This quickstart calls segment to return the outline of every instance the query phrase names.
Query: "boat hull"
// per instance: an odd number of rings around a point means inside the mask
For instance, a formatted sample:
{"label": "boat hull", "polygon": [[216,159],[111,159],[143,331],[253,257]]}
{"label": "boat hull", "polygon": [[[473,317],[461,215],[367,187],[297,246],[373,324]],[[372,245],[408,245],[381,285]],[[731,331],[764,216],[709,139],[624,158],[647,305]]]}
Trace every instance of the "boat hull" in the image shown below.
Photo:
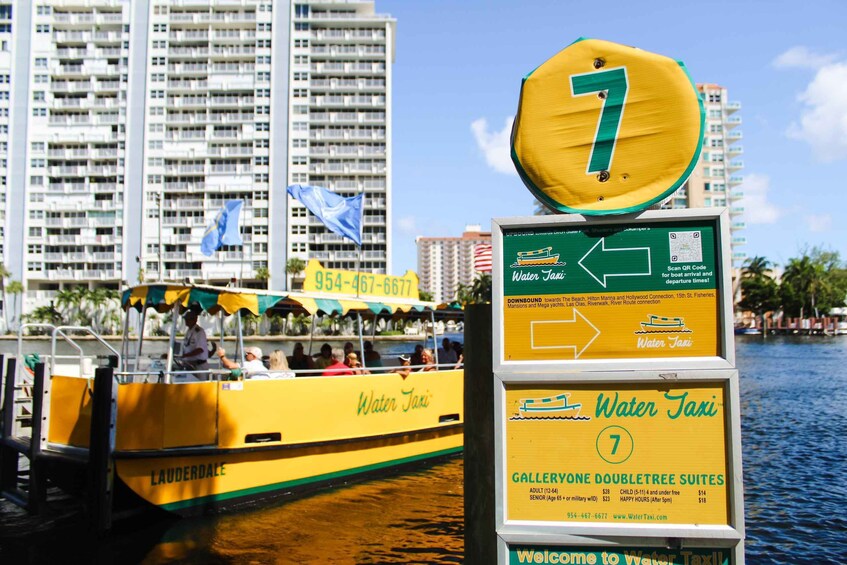
{"label": "boat hull", "polygon": [[549,265],[553,265],[557,263],[559,259],[559,255],[557,253],[556,255],[544,257],[537,258],[533,258],[519,257],[516,263],[520,266],[532,266]]}
{"label": "boat hull", "polygon": [[[114,459],[118,478],[134,493],[151,505],[180,514],[195,514],[262,498],[273,498],[342,484],[461,453],[463,444],[463,371],[415,373],[404,379],[398,374],[181,384],[135,383],[118,385]],[[90,426],[90,400],[85,379],[70,377],[54,377],[49,443],[86,449]]]}

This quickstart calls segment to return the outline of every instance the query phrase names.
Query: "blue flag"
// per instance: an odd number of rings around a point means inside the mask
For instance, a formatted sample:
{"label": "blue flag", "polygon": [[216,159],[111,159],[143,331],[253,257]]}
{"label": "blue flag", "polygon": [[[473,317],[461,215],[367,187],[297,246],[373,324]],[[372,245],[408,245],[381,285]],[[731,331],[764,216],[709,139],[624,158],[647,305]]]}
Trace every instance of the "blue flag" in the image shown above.
{"label": "blue flag", "polygon": [[347,237],[360,246],[362,237],[363,193],[353,197],[345,198],[322,187],[308,186],[296,184],[288,186],[287,190],[290,195],[301,202],[317,217],[322,221],[327,228],[337,234]]}
{"label": "blue flag", "polygon": [[243,245],[243,241],[240,233],[240,214],[243,204],[243,200],[229,200],[223,206],[205,232],[201,244],[201,252],[205,255],[210,256],[223,245]]}

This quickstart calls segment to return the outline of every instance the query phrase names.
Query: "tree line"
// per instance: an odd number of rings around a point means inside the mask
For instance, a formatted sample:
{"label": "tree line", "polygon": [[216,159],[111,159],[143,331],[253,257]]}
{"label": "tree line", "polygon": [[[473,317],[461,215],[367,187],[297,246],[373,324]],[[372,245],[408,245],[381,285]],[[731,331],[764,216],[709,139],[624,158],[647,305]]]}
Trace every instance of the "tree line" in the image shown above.
{"label": "tree line", "polygon": [[780,312],[787,317],[820,317],[828,314],[833,308],[844,307],[847,296],[847,265],[842,261],[838,252],[816,247],[804,252],[801,257],[791,258],[786,265],[779,280],[775,277],[774,268],[778,266],[764,257],[756,256],[747,260],[741,270],[741,299],[738,304],[739,308],[750,311],[760,317],[769,312]]}

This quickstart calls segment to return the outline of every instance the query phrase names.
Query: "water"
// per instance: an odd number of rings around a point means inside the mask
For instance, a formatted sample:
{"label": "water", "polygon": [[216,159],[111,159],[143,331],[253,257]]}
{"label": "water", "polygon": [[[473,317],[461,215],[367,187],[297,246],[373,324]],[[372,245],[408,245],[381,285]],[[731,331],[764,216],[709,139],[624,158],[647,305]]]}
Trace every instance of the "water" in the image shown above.
{"label": "water", "polygon": [[[36,542],[11,540],[1,531],[24,520],[8,518],[9,511],[0,506],[0,563],[38,563],[96,559],[100,562],[141,563],[461,563],[463,554],[463,465],[459,458],[415,473],[360,484],[269,507],[219,516],[125,526],[99,544],[83,538],[72,528],[56,528],[35,536]],[[737,337],[737,361],[741,376],[742,426],[748,563],[847,563],[847,448],[845,444],[847,399],[847,338],[770,338],[764,343],[759,335]]]}

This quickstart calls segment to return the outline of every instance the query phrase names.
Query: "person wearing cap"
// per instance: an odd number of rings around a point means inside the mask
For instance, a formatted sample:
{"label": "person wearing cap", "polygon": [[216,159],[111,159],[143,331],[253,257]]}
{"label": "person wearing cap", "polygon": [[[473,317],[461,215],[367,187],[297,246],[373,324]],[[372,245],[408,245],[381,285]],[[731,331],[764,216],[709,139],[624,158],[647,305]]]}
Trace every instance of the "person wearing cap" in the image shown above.
{"label": "person wearing cap", "polygon": [[253,346],[244,347],[244,355],[245,361],[243,366],[239,366],[237,362],[226,357],[224,349],[219,347],[217,350],[217,354],[221,361],[221,364],[226,368],[232,370],[239,370],[249,379],[268,379],[268,374],[267,369],[262,361],[262,353],[261,348]]}
{"label": "person wearing cap", "polygon": [[189,309],[183,317],[187,328],[182,343],[182,354],[179,359],[187,369],[195,371],[208,370],[208,365],[207,361],[209,353],[206,332],[197,324],[198,318],[197,311]]}
{"label": "person wearing cap", "polygon": [[408,377],[411,372],[411,358],[406,355],[400,355],[398,358],[400,362],[400,366],[393,369],[391,372],[399,374],[404,378]]}

